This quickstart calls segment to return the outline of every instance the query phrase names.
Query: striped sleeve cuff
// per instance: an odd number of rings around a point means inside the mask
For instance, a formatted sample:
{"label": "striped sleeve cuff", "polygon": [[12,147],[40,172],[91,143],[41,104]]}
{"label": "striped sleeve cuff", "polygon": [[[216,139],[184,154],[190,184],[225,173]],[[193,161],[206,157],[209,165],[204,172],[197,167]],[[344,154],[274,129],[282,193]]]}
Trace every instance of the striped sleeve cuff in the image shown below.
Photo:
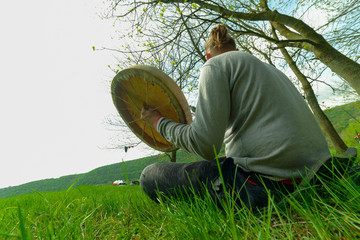
{"label": "striped sleeve cuff", "polygon": [[157,132],[158,131],[159,133],[159,127],[161,123],[162,123],[165,118],[166,117],[160,116],[159,116],[155,122],[155,126],[154,126]]}

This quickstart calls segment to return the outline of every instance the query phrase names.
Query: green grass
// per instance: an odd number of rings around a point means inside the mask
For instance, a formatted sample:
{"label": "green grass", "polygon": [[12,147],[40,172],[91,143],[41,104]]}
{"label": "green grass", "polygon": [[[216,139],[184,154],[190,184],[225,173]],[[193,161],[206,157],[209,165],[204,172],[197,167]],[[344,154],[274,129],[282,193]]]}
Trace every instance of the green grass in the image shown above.
{"label": "green grass", "polygon": [[177,200],[170,200],[157,203],[150,200],[141,190],[139,186],[79,186],[60,192],[36,193],[0,200],[0,239],[356,239],[360,238],[360,187],[345,178],[339,178],[331,182],[323,182],[323,187],[310,185],[305,186],[295,194],[285,197],[281,203],[273,203],[269,200],[269,207],[262,210],[258,213],[254,213],[245,208],[240,208],[228,202],[223,202],[223,210],[217,207],[210,197],[201,198],[196,196],[193,201]]}
{"label": "green grass", "polygon": [[[108,185],[115,179],[125,179],[126,174],[130,180],[137,179],[141,171],[145,166],[154,162],[170,160],[163,155],[124,163],[126,173],[122,163],[105,166],[84,174],[65,176],[61,178],[34,182],[17,187],[0,190],[0,197],[9,197],[0,201],[0,239],[360,239],[360,187],[345,177],[337,178],[332,181],[323,181],[322,186],[307,184],[290,196],[284,196],[282,203],[274,203],[270,200],[267,207],[258,213],[233,205],[231,201],[224,201],[220,210],[210,197],[201,198],[196,196],[192,201],[180,200],[170,200],[157,203],[150,200],[141,190],[139,186],[114,186]],[[342,120],[344,124],[336,127],[348,138],[349,146],[357,144],[353,139],[353,132],[360,127],[356,122]],[[179,151],[178,161],[196,161],[195,156]],[[348,116],[343,110],[339,113],[333,112],[332,118]],[[108,184],[99,186],[93,186],[88,184]],[[351,112],[357,119],[357,112]],[[25,192],[32,193],[19,196]]]}

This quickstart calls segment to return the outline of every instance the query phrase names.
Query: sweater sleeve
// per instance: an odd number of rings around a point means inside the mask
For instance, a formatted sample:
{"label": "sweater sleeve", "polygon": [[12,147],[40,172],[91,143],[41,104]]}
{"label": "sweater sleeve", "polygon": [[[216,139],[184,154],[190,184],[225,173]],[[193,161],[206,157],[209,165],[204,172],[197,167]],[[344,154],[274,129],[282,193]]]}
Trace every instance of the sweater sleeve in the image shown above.
{"label": "sweater sleeve", "polygon": [[217,152],[219,152],[222,145],[230,113],[230,98],[229,81],[223,71],[214,65],[205,64],[201,71],[199,83],[199,92],[194,121],[189,125],[176,123],[168,119],[164,119],[158,123],[157,128],[160,133],[166,140],[183,149],[207,160],[211,160],[215,157],[214,150],[214,145]]}

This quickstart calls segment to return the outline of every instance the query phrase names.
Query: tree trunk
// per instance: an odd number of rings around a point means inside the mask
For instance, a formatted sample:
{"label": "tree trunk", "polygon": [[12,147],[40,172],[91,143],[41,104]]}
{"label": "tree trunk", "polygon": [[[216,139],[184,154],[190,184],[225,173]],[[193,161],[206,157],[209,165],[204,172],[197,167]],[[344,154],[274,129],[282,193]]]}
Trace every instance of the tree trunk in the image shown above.
{"label": "tree trunk", "polygon": [[318,46],[313,47],[313,52],[318,59],[327,66],[335,73],[341,77],[347,82],[348,82],[351,87],[355,89],[358,94],[360,94],[360,64],[359,64],[345,56],[326,42]]}
{"label": "tree trunk", "polygon": [[[282,23],[275,22],[271,22],[272,26],[283,36],[290,40],[294,40],[307,39],[307,42],[299,42],[295,45],[298,47],[314,53],[315,57],[328,67],[335,73],[344,79],[352,87],[360,94],[360,64],[354,61],[343,54],[330,45],[321,35],[316,33],[314,30],[307,27],[299,27],[300,26],[307,25],[300,20],[296,20],[299,22],[298,25],[293,26],[299,26],[297,30],[303,29],[301,30],[302,35],[300,35],[291,31]],[[284,17],[283,21],[286,21],[287,18]],[[280,13],[275,12],[276,15]]]}
{"label": "tree trunk", "polygon": [[[305,40],[307,41],[297,43],[295,47],[301,48],[314,53],[316,58],[329,68],[335,73],[344,79],[360,95],[360,64],[354,61],[343,54],[330,45],[321,35],[317,33],[311,28],[299,19],[295,19],[295,20],[291,17],[280,14],[275,11],[274,10],[274,14],[279,14],[282,18],[282,23],[271,21],[272,26],[283,36],[290,40],[298,41],[301,40]],[[287,20],[291,20],[291,24],[289,24],[290,27],[294,27],[294,29],[301,33],[301,35],[294,32],[290,30],[285,26]],[[294,22],[299,22],[296,24],[292,23]]]}
{"label": "tree trunk", "polygon": [[[330,140],[335,149],[339,153],[343,153],[348,149],[347,145],[343,141],[328,118],[324,113],[320,107],[318,103],[317,99],[311,86],[307,79],[298,68],[296,64],[291,57],[285,48],[280,48],[280,49],[286,61],[301,83],[306,96],[306,99],[308,103],[319,123],[324,133]],[[274,37],[277,37],[274,31],[273,32]]]}
{"label": "tree trunk", "polygon": [[172,162],[176,162],[176,155],[177,151],[173,151],[172,153],[171,151],[171,156],[170,161]]}

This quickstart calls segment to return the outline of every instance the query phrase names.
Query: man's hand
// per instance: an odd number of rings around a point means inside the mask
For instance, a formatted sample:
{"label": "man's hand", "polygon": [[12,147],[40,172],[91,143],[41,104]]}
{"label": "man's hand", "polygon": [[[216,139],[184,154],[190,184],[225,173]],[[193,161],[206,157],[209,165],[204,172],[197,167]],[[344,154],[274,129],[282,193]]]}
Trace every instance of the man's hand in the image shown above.
{"label": "man's hand", "polygon": [[141,119],[142,119],[149,125],[153,127],[155,127],[156,120],[162,115],[158,112],[158,111],[144,103],[141,112]]}

